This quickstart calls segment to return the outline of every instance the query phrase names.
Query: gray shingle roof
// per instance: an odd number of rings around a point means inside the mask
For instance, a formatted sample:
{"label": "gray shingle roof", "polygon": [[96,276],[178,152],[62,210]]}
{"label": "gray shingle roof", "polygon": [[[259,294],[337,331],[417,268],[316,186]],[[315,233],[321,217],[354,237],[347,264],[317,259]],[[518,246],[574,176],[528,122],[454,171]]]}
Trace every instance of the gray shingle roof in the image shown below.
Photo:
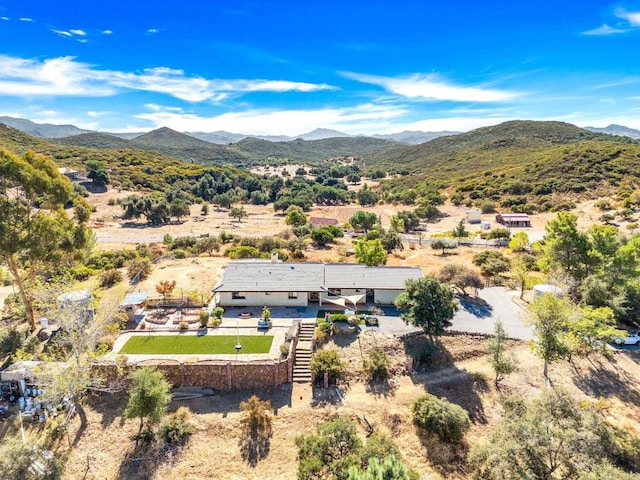
{"label": "gray shingle roof", "polygon": [[285,263],[259,262],[230,262],[226,268],[220,284],[213,289],[217,291],[322,291],[322,287],[331,288],[356,288],[402,290],[407,279],[415,279],[423,277],[420,269],[416,267],[369,267],[358,264]]}
{"label": "gray shingle roof", "polygon": [[377,289],[400,290],[404,289],[406,280],[420,278],[423,276],[421,270],[416,267],[369,267],[365,265],[357,264],[325,264],[325,283],[328,288],[356,288]]}
{"label": "gray shingle roof", "polygon": [[320,263],[283,263],[261,262],[232,262],[227,265],[220,284],[213,290],[220,291],[319,291],[324,279],[324,265]]}

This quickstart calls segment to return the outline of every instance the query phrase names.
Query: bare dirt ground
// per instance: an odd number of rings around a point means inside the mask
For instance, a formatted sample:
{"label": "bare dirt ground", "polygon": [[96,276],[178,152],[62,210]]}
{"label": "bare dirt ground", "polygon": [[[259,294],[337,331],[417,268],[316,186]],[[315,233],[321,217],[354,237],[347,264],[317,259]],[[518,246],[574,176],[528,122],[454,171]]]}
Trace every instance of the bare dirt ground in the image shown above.
{"label": "bare dirt ground", "polygon": [[212,288],[217,285],[222,276],[223,267],[228,263],[228,258],[218,257],[197,257],[199,258],[176,259],[164,260],[155,265],[151,275],[146,279],[142,281],[135,287],[135,291],[156,293],[155,286],[161,281],[166,280],[171,281],[175,280],[176,282],[174,293],[186,292],[195,290],[205,295],[205,299],[210,296]]}
{"label": "bare dirt ground", "polygon": [[[276,213],[271,206],[243,205],[248,215],[239,222],[229,217],[229,210],[217,210],[210,205],[208,216],[201,216],[201,205],[192,205],[189,217],[166,225],[150,226],[142,219],[138,221],[125,221],[121,220],[122,208],[118,205],[109,205],[109,200],[123,198],[134,192],[121,192],[110,189],[104,193],[91,194],[88,201],[97,207],[91,218],[91,226],[96,233],[99,243],[107,247],[114,247],[128,244],[161,242],[164,235],[168,234],[173,236],[218,234],[223,231],[250,236],[258,236],[278,234],[289,229],[282,213]],[[383,204],[364,208],[357,205],[331,206],[315,206],[308,214],[309,216],[335,218],[344,225],[357,210],[365,210],[379,215],[384,226],[389,227],[390,217],[402,210],[413,210],[411,206]],[[448,203],[439,207],[446,216],[428,225],[427,235],[450,232],[461,219],[465,221],[467,208]],[[598,222],[602,212],[594,206],[595,200],[579,203],[574,211],[578,216],[578,227],[584,229]],[[527,233],[531,241],[542,239],[546,222],[555,217],[555,213],[548,212],[531,216],[532,227],[520,229],[512,228],[512,233],[523,231]],[[492,228],[498,227],[493,214],[483,215],[483,220],[489,221]],[[465,224],[469,232],[477,232],[480,226]],[[298,165],[290,165],[281,168],[295,169]],[[620,227],[624,228],[628,222],[623,222]],[[357,189],[361,186],[352,186]]]}
{"label": "bare dirt ground", "polygon": [[[400,448],[405,463],[422,474],[432,473],[432,479],[465,477],[460,473],[465,449],[478,441],[501,416],[500,395],[506,393],[520,394],[532,398],[545,388],[542,378],[542,364],[524,343],[512,343],[511,348],[520,361],[520,370],[503,381],[500,392],[494,387],[487,359],[487,342],[481,338],[454,336],[442,338],[442,348],[436,356],[437,365],[423,373],[405,374],[406,353],[418,348],[419,338],[406,343],[367,332],[359,337],[333,339],[326,348],[340,348],[342,357],[348,361],[350,374],[341,388],[345,402],[344,406],[333,390],[314,389],[312,401],[301,403],[288,386],[259,395],[270,400],[275,409],[273,432],[265,457],[252,467],[242,456],[239,403],[250,396],[249,392],[220,395],[182,402],[195,412],[196,432],[187,446],[176,450],[148,449],[134,452],[130,436],[136,431],[137,421],[123,420],[124,394],[93,397],[88,408],[89,426],[79,437],[71,452],[65,439],[58,444],[58,454],[69,454],[64,479],[111,479],[270,479],[295,478],[297,467],[295,437],[301,434],[311,434],[319,424],[338,415],[348,416],[356,422],[361,436],[365,436],[365,419],[378,431],[391,435]],[[551,366],[551,374],[556,386],[568,390],[579,400],[597,402],[615,424],[631,432],[640,433],[639,357],[636,352],[615,353],[611,361],[600,357],[576,362],[575,367],[564,361]],[[465,407],[470,413],[473,423],[462,448],[455,449],[441,444],[435,439],[418,435],[410,419],[410,406],[414,399],[426,391]],[[386,384],[369,384],[362,374],[361,360],[375,345],[393,355],[392,380]],[[76,418],[70,432],[71,442],[75,437],[79,424]],[[31,427],[29,435],[38,435],[37,427]]]}

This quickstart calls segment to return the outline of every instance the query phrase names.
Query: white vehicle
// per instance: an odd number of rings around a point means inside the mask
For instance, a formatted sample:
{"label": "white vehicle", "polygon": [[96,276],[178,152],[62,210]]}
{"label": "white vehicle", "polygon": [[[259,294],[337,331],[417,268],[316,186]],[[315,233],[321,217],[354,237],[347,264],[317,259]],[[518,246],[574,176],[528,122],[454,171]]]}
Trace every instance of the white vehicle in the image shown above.
{"label": "white vehicle", "polygon": [[620,337],[614,338],[614,343],[621,345],[640,345],[640,330],[629,332],[627,337]]}

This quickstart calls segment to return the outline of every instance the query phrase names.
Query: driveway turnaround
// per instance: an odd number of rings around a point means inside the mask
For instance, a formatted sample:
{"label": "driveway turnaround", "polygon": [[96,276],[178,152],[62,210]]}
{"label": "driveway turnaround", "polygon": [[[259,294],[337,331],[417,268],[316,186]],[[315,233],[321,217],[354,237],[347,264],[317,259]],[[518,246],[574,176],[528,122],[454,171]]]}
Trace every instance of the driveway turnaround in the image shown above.
{"label": "driveway turnaround", "polygon": [[[532,328],[524,325],[527,313],[519,304],[515,302],[513,297],[519,295],[518,291],[508,291],[503,287],[491,287],[480,290],[478,297],[459,298],[459,311],[455,314],[450,330],[455,331],[485,334],[493,334],[496,321],[500,320],[503,324],[505,330],[510,338],[528,340],[533,339]],[[380,319],[380,330],[383,334],[400,336],[410,333],[420,331],[420,329],[407,325],[399,316],[385,316]]]}

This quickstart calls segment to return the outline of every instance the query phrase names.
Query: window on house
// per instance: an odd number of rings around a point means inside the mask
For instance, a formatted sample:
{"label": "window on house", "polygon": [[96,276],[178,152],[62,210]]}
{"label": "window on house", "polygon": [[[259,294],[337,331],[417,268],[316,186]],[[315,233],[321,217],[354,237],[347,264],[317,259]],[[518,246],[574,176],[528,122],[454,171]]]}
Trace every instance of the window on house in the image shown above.
{"label": "window on house", "polygon": [[291,299],[297,299],[298,297],[298,293],[296,292],[289,292],[288,294],[288,298]]}
{"label": "window on house", "polygon": [[232,299],[245,299],[246,297],[245,292],[241,292],[237,291],[238,292],[232,292]]}
{"label": "window on house", "polygon": [[341,289],[332,289],[328,291],[328,296],[341,296]]}

